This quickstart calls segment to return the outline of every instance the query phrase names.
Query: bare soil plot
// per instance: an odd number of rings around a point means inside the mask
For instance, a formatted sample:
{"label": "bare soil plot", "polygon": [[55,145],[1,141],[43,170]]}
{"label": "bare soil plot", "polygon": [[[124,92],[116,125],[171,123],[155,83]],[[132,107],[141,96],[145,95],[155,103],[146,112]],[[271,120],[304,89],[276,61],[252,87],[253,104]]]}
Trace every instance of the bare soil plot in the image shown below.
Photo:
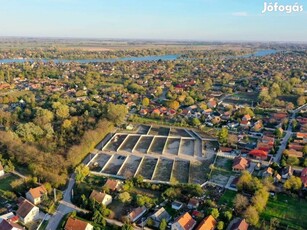
{"label": "bare soil plot", "polygon": [[147,151],[153,139],[153,137],[151,136],[142,136],[135,149],[137,151],[143,153],[147,153]]}
{"label": "bare soil plot", "polygon": [[227,172],[218,170],[213,170],[211,174],[211,176],[210,181],[211,181],[218,184],[225,186],[227,183],[229,178],[232,174],[231,172]]}
{"label": "bare soil plot", "polygon": [[126,178],[130,178],[133,177],[140,163],[142,158],[137,156],[130,155],[127,160],[123,166],[121,170],[121,171],[117,174]]}
{"label": "bare soil plot", "polygon": [[122,150],[128,152],[132,152],[132,150],[137,142],[139,140],[140,136],[130,135],[125,139],[125,141],[122,146],[121,146],[119,150]]}
{"label": "bare soil plot", "polygon": [[167,139],[165,136],[165,138],[163,137],[158,137],[154,138],[154,139],[150,149],[149,150],[150,153],[161,154],[162,154],[163,149]]}
{"label": "bare soil plot", "polygon": [[203,183],[207,181],[207,173],[209,169],[209,164],[206,162],[196,161],[194,161],[190,163],[190,178],[189,183],[203,184]]}
{"label": "bare soil plot", "polygon": [[172,178],[170,179],[178,182],[181,183],[188,183],[189,179],[189,174],[190,162],[188,161],[180,160],[176,159],[174,163],[174,167],[172,174]]}
{"label": "bare soil plot", "polygon": [[118,155],[120,154],[115,154],[104,170],[102,172],[107,174],[116,175],[121,166],[125,160],[126,158],[126,156]]}
{"label": "bare soil plot", "polygon": [[140,125],[137,131],[137,134],[147,134],[150,128],[150,126],[144,125]]}
{"label": "bare soil plot", "polygon": [[158,135],[159,129],[159,127],[152,126],[149,132],[149,135]]}
{"label": "bare soil plot", "polygon": [[217,157],[215,164],[215,168],[216,167],[223,169],[223,170],[231,172],[232,171],[232,167],[233,161],[234,160],[222,157]]}
{"label": "bare soil plot", "polygon": [[186,139],[182,139],[181,141],[180,148],[180,152],[178,153],[191,156],[195,155],[194,154],[194,140]]}
{"label": "bare soil plot", "polygon": [[179,147],[180,143],[180,139],[178,138],[168,138],[166,143],[165,152],[166,153],[176,155],[178,155]]}
{"label": "bare soil plot", "polygon": [[155,167],[157,163],[158,159],[156,158],[145,157],[140,167],[140,170],[138,171],[138,175],[140,175],[145,179],[149,179],[149,181],[152,177]]}
{"label": "bare soil plot", "polygon": [[111,156],[106,154],[100,153],[102,154],[98,154],[96,158],[95,157],[95,161],[94,159],[89,166],[89,167],[91,171],[100,172],[101,170],[107,162],[111,157]]}
{"label": "bare soil plot", "polygon": [[184,129],[172,128],[171,127],[170,134],[168,134],[172,136],[187,137],[191,137],[190,134],[187,133]]}
{"label": "bare soil plot", "polygon": [[164,181],[168,182],[169,181],[171,176],[172,168],[174,161],[170,159],[162,158],[160,158],[160,159],[157,166],[153,180]]}
{"label": "bare soil plot", "polygon": [[105,149],[111,151],[117,151],[118,147],[120,146],[127,136],[127,134],[116,134],[107,145]]}

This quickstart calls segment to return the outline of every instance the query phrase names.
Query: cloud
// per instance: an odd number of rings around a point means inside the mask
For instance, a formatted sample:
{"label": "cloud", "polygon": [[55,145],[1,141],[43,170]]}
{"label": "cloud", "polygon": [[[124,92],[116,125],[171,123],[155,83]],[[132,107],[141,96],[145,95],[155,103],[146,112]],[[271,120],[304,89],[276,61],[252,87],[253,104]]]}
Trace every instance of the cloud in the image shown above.
{"label": "cloud", "polygon": [[236,12],[232,13],[232,16],[243,17],[249,16],[248,15],[248,13],[246,12]]}

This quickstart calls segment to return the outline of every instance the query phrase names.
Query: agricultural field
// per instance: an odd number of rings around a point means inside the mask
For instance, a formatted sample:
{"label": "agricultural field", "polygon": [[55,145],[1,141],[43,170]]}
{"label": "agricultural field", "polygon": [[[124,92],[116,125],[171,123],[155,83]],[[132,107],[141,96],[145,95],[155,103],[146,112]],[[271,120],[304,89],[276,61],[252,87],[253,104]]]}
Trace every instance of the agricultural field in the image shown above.
{"label": "agricultural field", "polygon": [[169,181],[171,176],[172,169],[174,161],[169,159],[164,158],[160,158],[160,159],[156,168],[155,175],[154,173],[153,180],[164,181]]}
{"label": "agricultural field", "polygon": [[180,144],[180,139],[178,138],[168,138],[167,142],[166,143],[165,151],[164,152],[168,154],[178,155],[179,148]]}
{"label": "agricultural field", "polygon": [[192,156],[194,155],[194,140],[188,139],[182,139],[181,142],[180,146],[180,150],[179,154],[187,155]]}
{"label": "agricultural field", "polygon": [[123,166],[121,170],[121,171],[117,174],[126,178],[130,178],[133,177],[140,163],[142,158],[140,157],[135,156],[131,155],[132,156],[129,156],[127,160]]}
{"label": "agricultural field", "polygon": [[125,139],[125,140],[123,144],[121,146],[119,150],[120,151],[132,152],[133,149],[135,145],[140,138],[140,136],[130,135]]}
{"label": "agricultural field", "polygon": [[153,136],[142,136],[140,140],[135,148],[135,150],[141,153],[147,153],[149,147],[153,139]]}
{"label": "agricultural field", "polygon": [[190,134],[187,133],[184,129],[172,128],[170,130],[170,136],[185,137],[191,137]]}
{"label": "agricultural field", "polygon": [[121,156],[123,155],[114,154],[116,155],[113,155],[112,159],[109,161],[107,166],[106,167],[102,172],[103,173],[114,175],[116,175],[118,171],[122,165],[126,158],[126,156]]}
{"label": "agricultural field", "polygon": [[167,139],[165,136],[165,138],[163,137],[157,137],[155,138],[154,138],[153,142],[149,150],[150,153],[158,154],[162,154],[164,147],[165,144]]}
{"label": "agricultural field", "polygon": [[141,165],[139,170],[138,175],[140,175],[145,179],[151,180],[152,177],[158,160],[157,158],[145,157]]}
{"label": "agricultural field", "polygon": [[171,181],[175,181],[181,183],[188,183],[189,181],[189,180],[190,162],[188,161],[180,160],[176,159],[174,163],[174,169],[173,169]]}
{"label": "agricultural field", "polygon": [[122,143],[125,139],[127,136],[127,134],[119,134],[115,135],[107,145],[105,148],[106,150],[111,151],[117,151],[117,150]]}
{"label": "agricultural field", "polygon": [[100,172],[104,166],[108,161],[111,157],[112,156],[105,154],[101,153],[99,154],[98,154],[95,160],[96,161],[91,162],[91,165],[90,163],[89,167],[91,171]]}

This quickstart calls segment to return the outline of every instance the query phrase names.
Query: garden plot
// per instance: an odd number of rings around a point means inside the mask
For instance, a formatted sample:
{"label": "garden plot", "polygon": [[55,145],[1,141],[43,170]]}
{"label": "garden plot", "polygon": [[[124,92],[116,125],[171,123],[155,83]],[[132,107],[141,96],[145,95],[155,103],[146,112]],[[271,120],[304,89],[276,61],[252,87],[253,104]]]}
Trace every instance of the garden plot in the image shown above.
{"label": "garden plot", "polygon": [[156,158],[145,157],[142,163],[138,172],[138,175],[140,175],[145,179],[151,180],[155,167],[157,163],[158,159]]}
{"label": "garden plot", "polygon": [[188,161],[180,160],[176,159],[174,163],[174,164],[171,181],[175,181],[181,183],[188,183],[189,181],[189,172],[190,162]]}
{"label": "garden plot", "polygon": [[179,147],[180,143],[180,139],[178,138],[168,138],[166,143],[166,147],[164,152],[168,154],[178,155]]}
{"label": "garden plot", "polygon": [[162,154],[163,149],[167,139],[166,137],[158,137],[154,138],[153,142],[149,150],[150,153],[158,154]]}
{"label": "garden plot", "polygon": [[152,127],[149,133],[149,135],[157,135],[164,136],[168,136],[170,131],[170,128],[164,127]]}
{"label": "garden plot", "polygon": [[128,152],[132,152],[133,149],[138,140],[139,140],[140,136],[130,135],[125,139],[125,141],[122,146],[121,146],[119,150]]}
{"label": "garden plot", "polygon": [[101,170],[107,162],[111,157],[110,155],[104,154],[98,154],[96,158],[90,163],[89,167],[91,171],[100,172]]}
{"label": "garden plot", "polygon": [[137,134],[147,134],[150,128],[150,126],[142,125],[140,125],[138,129]]}
{"label": "garden plot", "polygon": [[142,136],[137,145],[135,149],[137,151],[143,153],[147,153],[147,151],[153,139],[153,136]]}
{"label": "garden plot", "polygon": [[179,154],[189,155],[190,156],[194,156],[194,140],[188,139],[182,139],[181,142],[180,146],[180,150]]}
{"label": "garden plot", "polygon": [[214,183],[218,184],[222,186],[226,186],[227,183],[229,179],[229,177],[233,174],[230,172],[218,170],[213,170],[211,174],[211,178],[210,181]]}
{"label": "garden plot", "polygon": [[120,146],[127,136],[127,134],[116,134],[107,145],[105,148],[106,150],[113,151],[117,151],[118,147]]}
{"label": "garden plot", "polygon": [[173,160],[164,158],[160,158],[154,175],[153,180],[164,181],[169,182],[171,175],[173,163]]}
{"label": "garden plot", "polygon": [[206,172],[209,172],[209,164],[208,164],[205,162],[198,161],[194,161],[190,163],[190,176],[189,183],[202,184],[207,180]]}
{"label": "garden plot", "polygon": [[189,134],[183,129],[171,128],[170,132],[170,136],[174,136],[185,137],[191,137],[190,134]]}
{"label": "garden plot", "polygon": [[121,171],[117,174],[126,178],[130,178],[133,177],[140,163],[142,158],[136,156],[130,155],[127,160],[123,166],[121,170]]}
{"label": "garden plot", "polygon": [[126,158],[126,156],[122,156],[122,155],[115,154],[115,156],[114,154],[111,160],[106,167],[102,172],[103,173],[114,175],[116,175],[118,171],[122,165]]}

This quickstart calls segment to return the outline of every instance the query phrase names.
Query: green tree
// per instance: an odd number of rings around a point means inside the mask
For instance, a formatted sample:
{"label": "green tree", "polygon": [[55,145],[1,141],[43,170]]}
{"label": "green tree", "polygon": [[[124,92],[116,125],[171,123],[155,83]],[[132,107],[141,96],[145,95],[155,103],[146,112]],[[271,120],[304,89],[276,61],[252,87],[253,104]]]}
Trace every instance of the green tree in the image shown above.
{"label": "green tree", "polygon": [[223,230],[224,228],[224,222],[223,221],[219,221],[217,224],[217,229],[219,230]]}
{"label": "green tree", "polygon": [[213,208],[211,211],[211,214],[216,220],[219,216],[219,212],[217,208]]}
{"label": "green tree", "polygon": [[172,109],[177,110],[178,109],[180,105],[178,101],[174,100],[173,101],[169,101],[167,102],[167,106]]}
{"label": "green tree", "polygon": [[252,226],[256,226],[258,224],[259,220],[259,215],[257,211],[253,206],[249,206],[244,213],[243,216],[249,224],[254,225]]}
{"label": "green tree", "polygon": [[123,203],[130,203],[132,199],[131,195],[127,192],[122,192],[124,193],[120,193],[118,196],[119,201]]}
{"label": "green tree", "polygon": [[142,104],[144,107],[148,107],[149,103],[150,105],[150,100],[146,97],[142,100]]}
{"label": "green tree", "polygon": [[279,137],[279,139],[282,138],[283,134],[280,128],[277,128],[275,131],[275,133],[278,139]]}
{"label": "green tree", "polygon": [[111,121],[117,125],[118,125],[122,124],[128,112],[127,107],[124,105],[116,105],[112,103],[109,103],[107,106],[107,118]]}
{"label": "green tree", "polygon": [[197,118],[193,118],[192,121],[192,125],[196,127],[198,127],[201,123],[199,119]]}
{"label": "green tree", "polygon": [[290,178],[285,181],[284,186],[284,187],[286,190],[297,191],[300,189],[301,189],[302,185],[302,181],[301,181],[300,177],[292,176]]}
{"label": "green tree", "polygon": [[228,129],[224,127],[219,131],[218,135],[218,139],[220,143],[227,143],[229,133],[228,135]]}
{"label": "green tree", "polygon": [[229,221],[232,219],[232,212],[230,211],[225,211],[223,214],[224,219],[228,222]]}
{"label": "green tree", "polygon": [[159,226],[159,230],[166,230],[167,228],[167,221],[165,219],[161,219],[163,220],[161,221]]}
{"label": "green tree", "polygon": [[306,100],[304,96],[300,96],[299,98],[298,96],[297,103],[300,107],[301,106],[305,104],[306,102]]}
{"label": "green tree", "polygon": [[80,164],[80,165],[76,167],[75,172],[76,175],[75,178],[77,182],[81,182],[84,181],[85,177],[89,175],[90,172],[89,167],[83,164]]}

